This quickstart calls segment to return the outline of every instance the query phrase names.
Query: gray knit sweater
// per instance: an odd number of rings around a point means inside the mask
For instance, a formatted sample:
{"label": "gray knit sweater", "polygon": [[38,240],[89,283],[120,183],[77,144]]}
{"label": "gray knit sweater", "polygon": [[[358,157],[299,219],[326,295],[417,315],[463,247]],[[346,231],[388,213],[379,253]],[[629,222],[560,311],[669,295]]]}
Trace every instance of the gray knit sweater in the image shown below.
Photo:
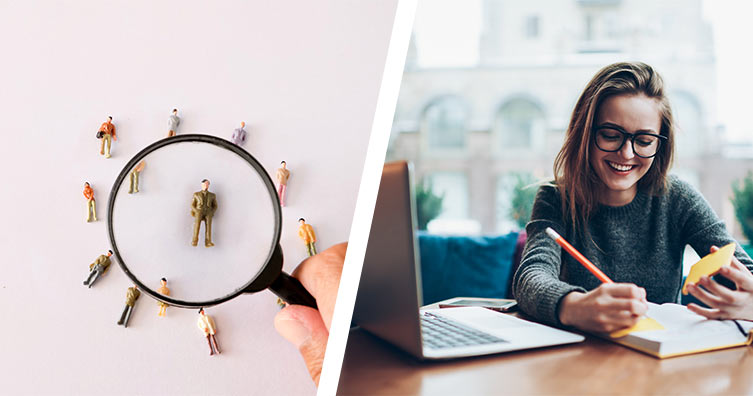
{"label": "gray knit sweater", "polygon": [[[706,255],[712,245],[722,246],[734,241],[702,195],[688,184],[671,176],[668,191],[658,197],[639,192],[631,203],[621,207],[599,206],[592,217],[588,225],[591,239],[573,233],[571,221],[562,215],[560,194],[554,186],[542,186],[537,193],[530,222],[526,228],[528,235],[520,266],[513,278],[513,290],[521,309],[538,320],[553,325],[561,325],[557,315],[559,302],[568,292],[592,290],[600,285],[600,281],[554,242],[545,232],[545,227],[551,227],[561,235],[614,281],[633,283],[646,289],[648,300],[655,303],[677,302],[682,279],[683,253],[686,245],[690,245],[700,256]],[[738,245],[735,256],[753,272],[753,262]]]}

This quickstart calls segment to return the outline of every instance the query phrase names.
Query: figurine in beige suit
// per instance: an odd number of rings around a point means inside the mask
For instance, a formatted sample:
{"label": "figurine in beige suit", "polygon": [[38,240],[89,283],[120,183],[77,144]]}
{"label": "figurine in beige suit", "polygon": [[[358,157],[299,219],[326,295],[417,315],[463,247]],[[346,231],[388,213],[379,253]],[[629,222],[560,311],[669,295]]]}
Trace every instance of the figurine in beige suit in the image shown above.
{"label": "figurine in beige suit", "polygon": [[216,333],[216,328],[215,323],[212,317],[208,315],[206,315],[202,307],[199,311],[199,317],[197,323],[198,327],[204,334],[208,342],[210,350],[210,355],[213,355],[215,353],[220,354],[220,350],[216,341],[215,335]]}
{"label": "figurine in beige suit", "polygon": [[215,194],[208,191],[210,183],[206,178],[202,182],[202,190],[193,194],[193,198],[191,206],[191,214],[194,218],[192,246],[197,246],[200,227],[202,220],[205,224],[205,246],[210,247],[214,246],[211,235],[212,225],[212,218],[218,207]]}

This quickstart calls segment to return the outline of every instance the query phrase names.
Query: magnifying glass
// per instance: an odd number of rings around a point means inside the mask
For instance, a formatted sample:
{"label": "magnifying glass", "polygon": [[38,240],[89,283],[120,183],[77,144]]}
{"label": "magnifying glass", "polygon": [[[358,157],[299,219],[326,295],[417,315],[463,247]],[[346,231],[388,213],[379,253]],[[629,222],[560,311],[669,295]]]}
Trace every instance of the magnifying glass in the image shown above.
{"label": "magnifying glass", "polygon": [[[133,157],[119,174],[111,190],[108,204],[107,223],[112,250],[121,268],[139,289],[154,298],[170,305],[186,308],[208,307],[227,301],[243,293],[252,293],[268,289],[288,303],[316,307],[316,302],[299,281],[282,271],[283,257],[279,243],[281,231],[281,210],[277,194],[270,178],[259,162],[246,151],[227,141],[213,136],[197,134],[188,134],[167,138],[151,144]],[[159,286],[161,277],[171,282],[170,297],[157,292],[151,286]]]}

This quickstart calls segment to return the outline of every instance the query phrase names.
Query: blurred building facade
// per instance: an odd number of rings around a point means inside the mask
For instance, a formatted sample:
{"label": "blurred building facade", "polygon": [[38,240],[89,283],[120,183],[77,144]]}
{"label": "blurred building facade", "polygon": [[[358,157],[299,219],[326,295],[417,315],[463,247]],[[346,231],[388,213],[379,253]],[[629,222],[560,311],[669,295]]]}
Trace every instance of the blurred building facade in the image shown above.
{"label": "blurred building facade", "polygon": [[723,141],[724,126],[716,114],[716,71],[711,27],[703,18],[701,0],[667,0],[658,2],[635,0],[544,0],[533,2],[506,0],[483,0],[478,65],[465,68],[420,68],[417,62],[421,50],[412,39],[399,96],[387,159],[407,159],[414,162],[418,179],[429,178],[435,191],[445,194],[444,210],[440,218],[457,229],[459,224],[472,224],[464,229],[470,233],[490,233],[506,231],[515,227],[508,214],[514,173],[530,174],[539,179],[551,178],[553,160],[561,145],[572,110],[585,85],[601,67],[617,61],[636,60],[651,64],[663,76],[679,130],[676,139],[676,159],[672,172],[699,188],[736,236],[741,237],[729,199],[731,183],[753,168],[753,155]]}

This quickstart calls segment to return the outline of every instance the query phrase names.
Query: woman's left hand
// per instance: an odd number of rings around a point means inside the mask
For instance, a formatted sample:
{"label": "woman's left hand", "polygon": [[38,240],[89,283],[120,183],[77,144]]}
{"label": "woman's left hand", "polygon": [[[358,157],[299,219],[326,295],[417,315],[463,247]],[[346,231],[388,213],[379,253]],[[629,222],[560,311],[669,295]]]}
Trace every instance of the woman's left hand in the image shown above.
{"label": "woman's left hand", "polygon": [[[704,308],[692,303],[687,306],[689,310],[710,319],[732,319],[753,320],[753,275],[734,255],[729,266],[723,266],[718,273],[736,284],[737,290],[732,290],[720,284],[708,276],[703,276],[697,284],[689,283],[688,288],[689,293],[710,307]],[[711,252],[717,251],[718,247],[712,245]]]}

